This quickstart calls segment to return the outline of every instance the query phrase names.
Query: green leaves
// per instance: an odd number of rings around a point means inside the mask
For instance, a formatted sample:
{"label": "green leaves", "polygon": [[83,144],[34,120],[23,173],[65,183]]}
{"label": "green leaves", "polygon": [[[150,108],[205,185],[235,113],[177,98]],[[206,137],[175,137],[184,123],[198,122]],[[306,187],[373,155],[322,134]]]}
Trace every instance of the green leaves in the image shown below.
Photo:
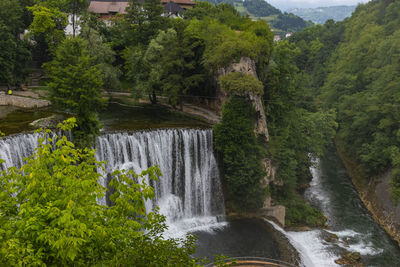
{"label": "green leaves", "polygon": [[229,94],[244,95],[249,92],[253,93],[255,95],[263,95],[263,84],[255,77],[251,75],[247,75],[240,72],[233,72],[228,74],[220,76],[219,79],[219,83],[223,91]]}
{"label": "green leaves", "polygon": [[223,156],[223,166],[225,177],[225,181],[228,191],[228,197],[227,201],[230,209],[237,210],[253,210],[261,207],[267,192],[265,188],[260,183],[266,175],[262,165],[262,160],[265,155],[264,144],[260,143],[254,133],[254,125],[255,111],[251,103],[247,101],[244,97],[237,96],[233,96],[224,104],[221,124],[214,125],[214,130],[215,147]]}
{"label": "green leaves", "polygon": [[100,124],[97,115],[105,103],[101,95],[103,83],[100,65],[96,62],[92,62],[93,58],[90,57],[87,49],[88,45],[86,41],[80,38],[77,37],[73,38],[68,38],[63,41],[57,49],[54,59],[45,65],[46,69],[51,81],[48,85],[50,92],[50,98],[53,104],[64,110],[72,113],[77,116],[76,125],[78,126],[72,130],[76,142],[80,147],[93,145],[95,141],[95,137],[99,134]]}
{"label": "green leaves", "polygon": [[[64,136],[59,136],[48,131],[41,131],[43,136],[38,147],[33,155],[26,159],[25,165],[20,169],[11,168],[0,173],[0,222],[2,226],[0,230],[0,265],[9,266],[45,266],[52,265],[75,266],[118,266],[127,264],[137,266],[195,266],[197,261],[190,256],[194,251],[195,241],[192,236],[181,240],[162,239],[162,234],[165,229],[165,218],[157,213],[157,210],[146,211],[145,201],[154,198],[154,189],[147,184],[148,179],[157,179],[161,174],[157,167],[152,167],[138,174],[131,171],[116,171],[112,176],[111,186],[115,191],[111,196],[113,205],[109,207],[98,204],[98,199],[103,198],[107,189],[97,182],[103,178],[99,172],[104,163],[96,162],[94,150],[87,149],[83,150],[78,149]],[[75,126],[76,120],[72,118],[60,125],[63,130],[68,130]],[[44,143],[47,139],[52,139],[52,143]]]}

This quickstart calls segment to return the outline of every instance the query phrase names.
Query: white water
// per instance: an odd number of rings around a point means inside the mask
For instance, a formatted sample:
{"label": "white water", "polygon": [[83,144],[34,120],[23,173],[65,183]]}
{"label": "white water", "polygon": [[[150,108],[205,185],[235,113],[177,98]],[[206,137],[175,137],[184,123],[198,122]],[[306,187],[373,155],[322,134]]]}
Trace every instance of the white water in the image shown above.
{"label": "white water", "polygon": [[[156,206],[160,206],[160,213],[166,215],[167,224],[169,228],[165,235],[171,237],[180,237],[189,232],[202,230],[207,231],[225,226],[224,217],[225,212],[218,167],[213,150],[212,130],[177,129],[146,131],[141,132],[108,134],[98,137],[97,142],[96,160],[107,162],[103,176],[99,181],[103,186],[107,186],[109,174],[116,170],[134,170],[137,174],[151,166],[158,165],[163,176],[157,181],[146,181],[155,188],[155,200],[146,202],[146,209],[151,210]],[[0,141],[0,157],[6,161],[0,168],[7,168],[12,166],[21,167],[23,163],[23,158],[30,156],[37,146],[39,135],[35,134],[21,134]],[[106,204],[106,198],[99,200],[101,204]]]}
{"label": "white water", "polygon": [[[352,252],[360,252],[361,255],[375,256],[383,252],[383,249],[377,248],[369,241],[369,236],[359,232],[355,229],[346,229],[339,231],[335,231],[327,230],[327,232],[337,235],[339,239],[338,243],[334,244],[324,241],[322,235],[324,230],[316,229],[310,231],[300,232],[285,231],[272,222],[268,221],[271,224],[285,235],[291,243],[299,252],[304,266],[311,267],[311,266],[320,267],[340,266],[333,261],[340,258],[342,249]],[[321,172],[319,168],[319,163],[317,160],[310,170],[312,174],[313,178],[310,184],[310,188],[306,192],[306,197],[314,203],[317,203],[322,212],[329,217],[333,214],[331,210],[332,206],[331,200],[332,200],[334,196],[330,195],[330,192],[324,189],[321,178]]]}

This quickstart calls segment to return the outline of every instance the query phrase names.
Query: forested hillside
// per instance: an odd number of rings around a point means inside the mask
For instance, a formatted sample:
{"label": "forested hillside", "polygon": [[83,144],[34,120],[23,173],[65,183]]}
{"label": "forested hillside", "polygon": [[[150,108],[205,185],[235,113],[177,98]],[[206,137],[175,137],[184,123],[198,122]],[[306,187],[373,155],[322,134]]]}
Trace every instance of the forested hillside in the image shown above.
{"label": "forested hillside", "polygon": [[358,6],[351,18],[342,22],[336,23],[329,21],[323,26],[316,26],[293,36],[291,40],[302,52],[295,58],[298,67],[304,71],[307,78],[307,85],[311,90],[323,109],[336,109],[339,127],[336,141],[343,143],[344,148],[364,167],[367,177],[373,177],[388,170],[392,170],[392,196],[397,201],[400,197],[400,121],[399,115],[400,97],[399,93],[400,83],[400,2],[392,0],[381,0]]}
{"label": "forested hillside", "polygon": [[312,25],[311,21],[306,21],[300,17],[290,13],[282,12],[278,9],[274,7],[267,2],[263,0],[247,0],[243,1],[239,0],[204,0],[213,3],[227,3],[233,6],[243,15],[248,15],[255,19],[261,19],[267,21],[272,27],[275,30],[286,32],[293,32],[300,31],[305,28]]}
{"label": "forested hillside", "polygon": [[356,6],[333,6],[329,7],[307,8],[297,8],[289,9],[288,12],[292,13],[302,18],[307,21],[309,20],[315,23],[324,24],[327,20],[332,19],[335,21],[340,21],[346,18],[351,16],[353,11],[355,10]]}

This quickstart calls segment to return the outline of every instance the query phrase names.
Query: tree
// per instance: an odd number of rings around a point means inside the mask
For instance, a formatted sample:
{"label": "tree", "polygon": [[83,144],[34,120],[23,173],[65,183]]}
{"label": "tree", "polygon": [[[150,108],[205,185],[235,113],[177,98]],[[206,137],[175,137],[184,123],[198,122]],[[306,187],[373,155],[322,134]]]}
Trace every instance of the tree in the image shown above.
{"label": "tree", "polygon": [[163,30],[167,29],[168,25],[168,19],[162,16],[163,12],[163,7],[160,0],[146,0],[142,1],[136,0],[130,0],[129,5],[127,9],[127,13],[124,17],[124,28],[126,31],[125,35],[126,41],[126,46],[131,45],[129,46],[145,45],[149,44],[150,40],[157,35],[159,30]]}
{"label": "tree", "polygon": [[24,30],[24,26],[22,22],[22,18],[24,13],[24,10],[17,1],[5,0],[0,2],[0,79],[0,83],[4,83],[9,85],[17,83],[23,80],[25,76],[25,62],[30,59],[29,44],[25,41],[20,39],[20,35]]}
{"label": "tree", "polygon": [[[195,266],[202,261],[191,257],[195,247],[195,241],[191,235],[186,239],[163,239],[163,232],[166,227],[164,217],[154,211],[146,211],[145,201],[154,198],[154,189],[148,185],[148,179],[157,179],[161,174],[158,168],[152,167],[137,174],[131,171],[115,171],[110,185],[116,190],[111,196],[114,206],[101,206],[96,199],[104,197],[106,189],[97,182],[101,175],[97,170],[104,167],[104,162],[96,162],[94,149],[78,149],[64,136],[59,136],[47,130],[39,132],[42,136],[35,152],[20,169],[13,168],[0,172],[0,222],[2,226],[0,232],[0,264],[4,266],[44,266],[49,265],[80,266]],[[62,131],[71,130],[75,125],[75,119],[71,118],[59,126]]]}
{"label": "tree", "polygon": [[55,52],[56,47],[64,40],[65,36],[64,30],[68,23],[68,20],[66,14],[60,11],[60,9],[56,6],[48,4],[49,5],[41,4],[42,5],[37,4],[27,9],[33,13],[33,20],[29,28],[29,35],[32,36],[36,43],[35,47],[41,63],[48,61],[51,57],[51,54]]}
{"label": "tree", "polygon": [[221,123],[214,126],[214,141],[216,149],[222,154],[223,160],[224,180],[228,191],[227,202],[231,209],[240,211],[253,210],[262,207],[265,198],[268,190],[261,184],[266,174],[262,164],[262,160],[266,152],[264,146],[257,137],[254,132],[255,110],[251,103],[245,97],[233,96],[224,103]]}
{"label": "tree", "polygon": [[84,23],[81,27],[80,37],[87,41],[87,49],[89,53],[92,65],[98,65],[101,71],[101,76],[103,83],[103,88],[108,91],[117,90],[121,88],[120,80],[119,79],[121,72],[118,68],[113,66],[115,59],[115,53],[112,49],[110,45],[104,41],[104,39],[95,29],[91,27],[89,23]]}
{"label": "tree", "polygon": [[76,33],[76,29],[78,25],[78,17],[82,12],[86,10],[89,4],[89,1],[85,0],[62,0],[62,4],[63,8],[67,13],[71,15],[72,26],[73,32],[73,37],[75,37]]}
{"label": "tree", "polygon": [[69,112],[77,116],[77,128],[72,131],[76,142],[80,146],[89,146],[94,145],[95,138],[99,133],[100,125],[97,114],[105,104],[101,95],[103,85],[102,76],[100,65],[93,61],[87,49],[88,45],[86,41],[78,37],[73,38],[67,38],[61,43],[57,49],[53,60],[45,65],[46,70],[51,80],[48,86],[50,90],[50,98],[53,104],[65,111]]}

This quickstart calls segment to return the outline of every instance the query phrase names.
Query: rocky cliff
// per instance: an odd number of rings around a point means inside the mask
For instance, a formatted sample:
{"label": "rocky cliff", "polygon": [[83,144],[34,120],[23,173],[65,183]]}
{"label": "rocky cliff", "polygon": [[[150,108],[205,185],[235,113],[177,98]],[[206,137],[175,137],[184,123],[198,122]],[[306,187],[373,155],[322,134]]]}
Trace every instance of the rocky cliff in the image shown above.
{"label": "rocky cliff", "polygon": [[[269,136],[266,117],[264,109],[262,95],[258,95],[248,91],[245,95],[252,103],[257,113],[257,117],[255,121],[254,130],[256,134],[265,138],[265,142],[269,143]],[[255,61],[247,57],[243,57],[237,62],[232,62],[229,66],[219,69],[216,79],[217,81],[219,76],[228,74],[232,72],[240,72],[244,74],[253,76],[258,79]],[[271,199],[268,195],[264,202],[264,206],[260,211],[260,215],[272,218],[284,227],[285,220],[285,207],[281,206],[271,206]],[[276,169],[273,165],[270,158],[265,157],[262,162],[266,172],[266,176],[264,179],[263,186],[268,186],[271,182],[279,184],[281,183],[275,180]],[[217,93],[218,108],[217,112],[220,116],[221,115],[223,103],[230,97],[218,86]]]}
{"label": "rocky cliff", "polygon": [[344,147],[338,142],[336,142],[337,148],[340,156],[350,176],[352,181],[356,188],[363,203],[372,214],[374,218],[386,231],[393,238],[400,244],[400,205],[396,205],[392,200],[390,194],[390,188],[391,172],[390,170],[381,176],[372,178],[368,181],[359,165],[346,153]]}

